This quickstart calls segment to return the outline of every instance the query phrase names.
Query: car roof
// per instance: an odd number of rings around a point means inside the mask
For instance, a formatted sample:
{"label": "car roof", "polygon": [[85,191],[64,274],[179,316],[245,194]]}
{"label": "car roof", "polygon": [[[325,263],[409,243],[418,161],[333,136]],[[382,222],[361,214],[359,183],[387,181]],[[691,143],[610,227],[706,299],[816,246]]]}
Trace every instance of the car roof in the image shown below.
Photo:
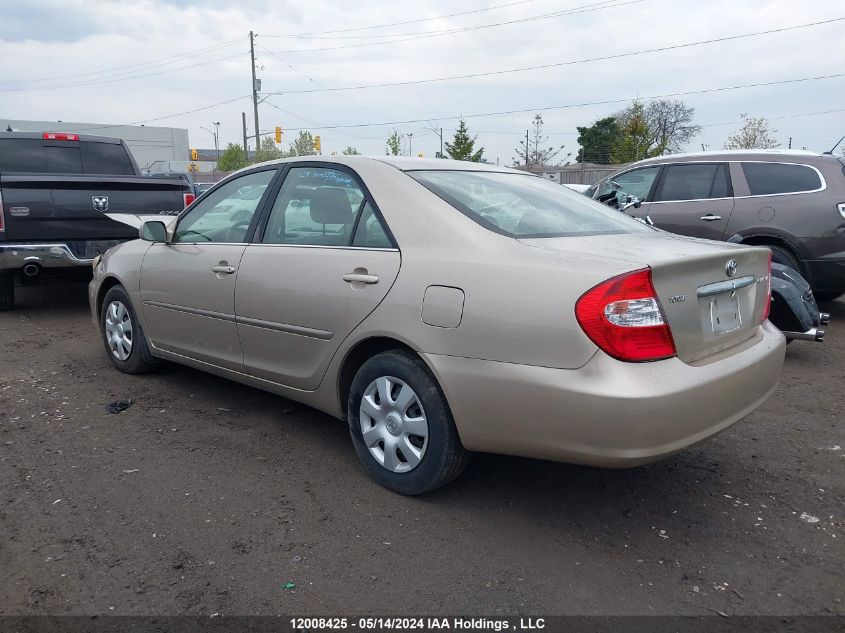
{"label": "car roof", "polygon": [[[461,171],[476,171],[506,173],[527,174],[527,172],[506,167],[468,161],[463,161],[448,159],[432,159],[404,156],[374,156],[352,155],[336,155],[334,156],[301,156],[268,161],[260,165],[278,164],[302,162],[324,162],[345,165],[353,168],[357,165],[369,162],[378,162],[386,164],[402,171],[425,171],[438,170]],[[250,165],[247,169],[252,169],[258,165]]]}
{"label": "car roof", "polygon": [[769,150],[752,149],[748,150],[718,150],[701,152],[677,153],[662,155],[633,163],[633,165],[640,165],[673,162],[678,160],[705,161],[753,160],[758,161],[774,162],[792,159],[825,159],[830,155],[804,150],[773,149]]}
{"label": "car roof", "polygon": [[123,142],[121,138],[112,137],[89,135],[80,134],[70,131],[62,131],[46,130],[43,132],[24,132],[14,131],[10,132],[0,130],[0,140],[5,138],[18,139],[31,139],[44,140],[42,135],[46,133],[67,134],[76,134],[81,142],[95,142],[115,144],[119,144]]}

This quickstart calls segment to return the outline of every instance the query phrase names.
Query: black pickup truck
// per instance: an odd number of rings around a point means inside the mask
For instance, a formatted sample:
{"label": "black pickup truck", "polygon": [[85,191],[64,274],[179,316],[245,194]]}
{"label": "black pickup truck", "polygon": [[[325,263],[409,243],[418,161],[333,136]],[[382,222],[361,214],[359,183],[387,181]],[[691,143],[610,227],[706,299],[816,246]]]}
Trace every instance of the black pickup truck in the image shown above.
{"label": "black pickup truck", "polygon": [[14,307],[14,282],[31,283],[42,278],[79,271],[87,275],[94,258],[116,244],[137,237],[137,229],[111,219],[104,214],[177,214],[194,199],[194,189],[187,180],[178,176],[142,176],[125,143],[120,139],[64,133],[0,132],[0,310]]}

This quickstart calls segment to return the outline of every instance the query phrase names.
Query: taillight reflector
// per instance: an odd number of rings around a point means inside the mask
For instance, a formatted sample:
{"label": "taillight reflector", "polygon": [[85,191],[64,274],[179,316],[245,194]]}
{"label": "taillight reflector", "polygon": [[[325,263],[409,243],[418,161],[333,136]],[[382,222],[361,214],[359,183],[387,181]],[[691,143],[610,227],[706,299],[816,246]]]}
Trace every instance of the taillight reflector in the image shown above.
{"label": "taillight reflector", "polygon": [[50,133],[47,132],[43,133],[43,140],[73,141],[79,141],[79,137],[77,134],[63,133]]}
{"label": "taillight reflector", "polygon": [[196,198],[195,194],[186,192],[183,194],[184,208],[187,208]]}
{"label": "taillight reflector", "polygon": [[615,277],[599,284],[582,295],[575,306],[576,317],[585,334],[604,352],[616,359],[631,362],[655,361],[676,356],[675,344],[652,283],[650,269],[643,269]]}
{"label": "taillight reflector", "polygon": [[766,321],[769,316],[772,302],[771,289],[772,263],[772,252],[769,250],[768,259],[767,286],[766,298],[765,297],[761,323]]}

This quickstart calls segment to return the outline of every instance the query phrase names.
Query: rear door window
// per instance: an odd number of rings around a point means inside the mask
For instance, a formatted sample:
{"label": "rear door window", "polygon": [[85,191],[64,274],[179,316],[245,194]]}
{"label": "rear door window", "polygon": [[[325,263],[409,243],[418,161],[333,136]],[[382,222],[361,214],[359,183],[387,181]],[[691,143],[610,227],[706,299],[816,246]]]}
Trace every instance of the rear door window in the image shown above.
{"label": "rear door window", "polygon": [[762,162],[743,162],[741,164],[751,195],[766,195],[814,191],[822,188],[821,178],[816,170],[806,165]]}
{"label": "rear door window", "polygon": [[87,142],[80,142],[81,148],[82,167],[84,173],[93,174],[122,175],[134,175],[135,171],[130,160],[126,149],[123,144],[115,143]]}
{"label": "rear door window", "polygon": [[693,164],[671,165],[667,167],[661,188],[656,201],[677,201],[694,200],[727,197],[728,189],[726,171],[723,164]]}

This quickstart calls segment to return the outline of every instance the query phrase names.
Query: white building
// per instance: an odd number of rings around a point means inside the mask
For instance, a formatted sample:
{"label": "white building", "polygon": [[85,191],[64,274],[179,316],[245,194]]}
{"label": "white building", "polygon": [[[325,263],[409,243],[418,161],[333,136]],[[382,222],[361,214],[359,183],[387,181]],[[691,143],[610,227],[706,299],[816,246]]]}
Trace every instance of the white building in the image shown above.
{"label": "white building", "polygon": [[124,139],[140,168],[156,172],[176,170],[179,165],[182,172],[189,159],[189,145],[188,130],[178,128],[100,124],[94,123],[51,121],[31,121],[0,118],[0,133],[4,130],[27,132],[70,132],[85,135],[96,135]]}

